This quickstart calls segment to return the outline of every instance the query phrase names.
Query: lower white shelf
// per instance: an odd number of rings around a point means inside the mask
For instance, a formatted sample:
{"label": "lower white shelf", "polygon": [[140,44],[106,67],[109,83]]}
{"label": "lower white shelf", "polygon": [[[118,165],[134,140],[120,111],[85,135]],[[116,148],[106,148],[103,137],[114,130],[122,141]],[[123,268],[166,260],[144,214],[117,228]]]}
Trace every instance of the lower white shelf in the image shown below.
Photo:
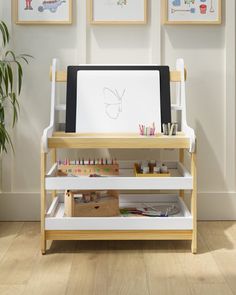
{"label": "lower white shelf", "polygon": [[114,217],[64,217],[64,204],[61,197],[55,198],[46,215],[45,222],[45,230],[114,230],[112,231],[119,230],[192,230],[193,226],[193,221],[190,213],[183,200],[176,195],[120,195],[120,207],[132,207],[140,205],[144,203],[151,203],[152,205],[159,204],[175,204],[180,208],[180,212],[176,215],[167,217],[126,217],[122,216]]}

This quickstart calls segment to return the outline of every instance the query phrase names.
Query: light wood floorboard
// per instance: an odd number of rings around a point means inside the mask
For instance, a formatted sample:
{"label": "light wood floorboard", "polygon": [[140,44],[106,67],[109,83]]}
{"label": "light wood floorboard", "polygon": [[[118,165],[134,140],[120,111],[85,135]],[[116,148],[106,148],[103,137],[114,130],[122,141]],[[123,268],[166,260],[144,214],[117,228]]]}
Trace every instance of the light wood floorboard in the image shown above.
{"label": "light wood floorboard", "polygon": [[[150,241],[145,248],[144,251],[145,262],[149,288],[150,292],[150,295],[162,294],[191,295],[190,285],[188,283],[183,271],[183,268],[176,254],[175,255],[174,243],[171,241]],[[192,246],[188,243],[188,250]]]}
{"label": "light wood floorboard", "polygon": [[0,227],[0,294],[7,295],[65,295],[79,294],[84,295],[173,295],[236,295],[236,222],[198,222],[198,255],[191,254],[191,243],[187,241],[56,241],[48,243],[47,255],[42,256],[40,252],[40,224],[31,222],[27,223],[9,223],[1,222]]}
{"label": "light wood floorboard", "polygon": [[25,289],[25,285],[0,285],[0,294],[3,295],[22,295]]}
{"label": "light wood floorboard", "polygon": [[0,223],[0,242],[1,240],[0,247],[0,261],[4,255],[7,251],[18,233],[20,229],[23,225],[23,222],[6,222],[4,223]]}
{"label": "light wood floorboard", "polygon": [[32,271],[32,275],[28,283],[24,292],[24,295],[44,295],[48,294],[53,295],[61,295],[66,294],[67,287],[72,263],[73,259],[73,252],[75,252],[75,242],[58,241],[58,242],[52,244],[48,255],[42,256],[40,252],[35,262],[35,265]]}
{"label": "light wood floorboard", "polygon": [[[233,294],[236,294],[236,222],[228,222],[206,223],[206,222],[201,224],[202,229],[202,233],[205,242],[212,256],[216,263],[218,268],[225,280],[225,281],[231,290]],[[218,225],[216,228],[216,224]]]}
{"label": "light wood floorboard", "polygon": [[0,262],[0,284],[26,284],[30,278],[32,274],[33,267],[35,263],[38,251],[40,240],[40,228],[39,223],[24,223],[24,224],[12,242],[10,246]]}

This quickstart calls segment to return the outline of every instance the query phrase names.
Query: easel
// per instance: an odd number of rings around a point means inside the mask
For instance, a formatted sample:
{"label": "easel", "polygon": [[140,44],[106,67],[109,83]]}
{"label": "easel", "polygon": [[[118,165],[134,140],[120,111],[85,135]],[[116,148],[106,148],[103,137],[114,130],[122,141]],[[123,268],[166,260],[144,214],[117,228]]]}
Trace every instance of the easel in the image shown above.
{"label": "easel", "polygon": [[[68,74],[64,71],[57,71],[55,58],[49,75],[52,82],[51,101],[51,111],[50,124],[44,131],[42,139],[41,160],[41,248],[42,254],[46,254],[46,240],[53,240],[192,240],[192,253],[197,253],[197,202],[196,161],[195,132],[186,123],[186,106],[185,85],[186,73],[182,59],[177,59],[176,70],[170,73],[171,81],[177,84],[177,104],[172,106],[172,110],[181,113],[181,132],[174,136],[167,136],[141,137],[135,134],[125,135],[85,134],[70,134],[62,132],[56,132],[55,115],[57,111],[65,111],[65,106],[56,104],[56,82],[66,82]],[[57,167],[57,149],[93,149],[97,148],[122,149],[179,149],[179,163],[175,166],[182,177],[169,177],[158,179],[128,177],[118,178],[85,179],[66,177],[56,177]],[[63,204],[61,204],[61,197],[57,195],[57,191],[67,189],[77,189],[81,189],[138,190],[179,190],[179,203],[184,213],[184,217],[152,219],[138,220],[121,222],[119,218],[111,219],[98,218],[92,220],[88,218],[63,218]],[[183,201],[184,195],[184,190],[191,190],[191,215],[188,211]],[[189,151],[191,158],[191,174],[184,166],[184,152]],[[51,191],[53,199],[50,208],[46,210],[46,192]],[[52,166],[47,174],[46,169],[46,160],[50,154]],[[172,200],[173,196],[161,195],[162,199]]]}

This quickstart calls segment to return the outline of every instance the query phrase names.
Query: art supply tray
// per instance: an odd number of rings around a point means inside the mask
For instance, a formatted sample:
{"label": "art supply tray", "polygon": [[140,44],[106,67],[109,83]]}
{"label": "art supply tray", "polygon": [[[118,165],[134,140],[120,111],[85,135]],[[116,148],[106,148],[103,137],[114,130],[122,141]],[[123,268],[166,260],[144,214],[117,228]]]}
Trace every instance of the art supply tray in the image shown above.
{"label": "art supply tray", "polygon": [[[171,175],[171,173],[170,172],[166,173],[141,173],[140,165],[136,163],[134,165],[134,173],[136,177],[170,177]],[[150,170],[152,170],[151,168]]]}
{"label": "art supply tray", "polygon": [[59,165],[58,166],[58,170],[57,175],[60,176],[71,175],[76,176],[80,176],[99,175],[104,176],[115,175],[119,175],[119,165],[117,164],[94,164],[96,165],[91,164],[87,164],[83,165],[79,164],[69,165],[61,164]]}
{"label": "art supply tray", "polygon": [[80,230],[84,231],[89,230],[99,230],[103,231],[116,230],[186,230],[192,230],[192,217],[187,207],[181,198],[176,195],[166,195],[130,194],[120,194],[119,203],[120,208],[135,207],[149,206],[164,205],[175,206],[179,209],[177,214],[165,217],[153,217],[138,215],[134,215],[128,216],[121,214],[115,217],[69,217],[65,215],[64,197],[63,195],[56,197],[47,212],[45,223],[46,230],[71,230],[69,231]]}
{"label": "art supply tray", "polygon": [[101,177],[78,176],[66,175],[58,176],[59,171],[57,162],[52,166],[45,178],[45,187],[49,190],[77,190],[78,188],[81,190],[129,190],[145,189],[154,190],[166,189],[171,190],[191,189],[193,184],[193,180],[191,175],[187,169],[180,163],[176,162],[164,162],[168,168],[170,175],[166,177],[153,177],[153,175],[144,177],[136,177],[134,170],[134,161],[119,161],[119,175],[109,175]]}

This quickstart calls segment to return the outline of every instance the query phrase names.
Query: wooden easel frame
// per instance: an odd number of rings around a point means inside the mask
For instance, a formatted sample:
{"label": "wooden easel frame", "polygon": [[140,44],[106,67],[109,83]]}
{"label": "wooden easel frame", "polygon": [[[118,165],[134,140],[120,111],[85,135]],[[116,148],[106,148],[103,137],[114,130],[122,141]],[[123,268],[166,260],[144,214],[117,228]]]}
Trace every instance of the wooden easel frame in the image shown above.
{"label": "wooden easel frame", "polygon": [[[186,111],[185,88],[186,71],[184,67],[184,63],[182,59],[178,59],[177,64],[176,71],[172,71],[170,75],[172,82],[177,82],[177,101],[176,105],[172,105],[172,109],[182,113],[182,132],[175,136],[158,136],[153,138],[141,137],[137,135],[125,135],[71,134],[67,134],[63,132],[55,132],[55,112],[59,110],[65,110],[64,107],[56,105],[56,82],[66,82],[66,71],[61,72],[56,70],[56,60],[54,60],[50,75],[52,81],[51,104],[51,113],[50,124],[45,130],[42,138],[41,159],[41,248],[42,254],[46,254],[46,241],[49,240],[192,240],[192,253],[197,253],[197,179],[195,135],[193,130],[186,124]],[[47,174],[47,170],[46,163],[49,156],[53,165],[51,170],[55,169],[57,157],[57,149],[62,148],[76,149],[89,148],[112,148],[121,149],[126,148],[130,149],[151,148],[155,149],[170,148],[179,149],[179,162],[184,164],[185,152],[189,150],[191,159],[191,175],[193,181],[191,191],[191,204],[192,226],[192,230],[175,230],[171,229],[167,230],[48,230],[45,228],[46,206],[46,193],[45,178]],[[184,190],[179,190],[180,197],[184,198]],[[52,193],[53,199],[57,191],[53,190]]]}

